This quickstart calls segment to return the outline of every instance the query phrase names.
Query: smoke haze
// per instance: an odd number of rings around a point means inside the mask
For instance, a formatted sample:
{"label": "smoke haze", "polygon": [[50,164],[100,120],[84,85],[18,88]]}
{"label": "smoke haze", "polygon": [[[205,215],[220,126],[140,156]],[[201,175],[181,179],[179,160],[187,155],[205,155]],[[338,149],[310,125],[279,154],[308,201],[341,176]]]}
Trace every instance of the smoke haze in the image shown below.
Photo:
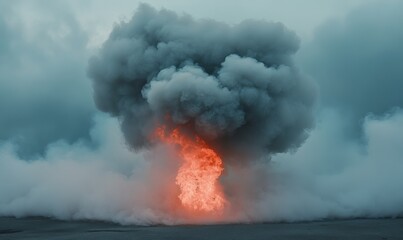
{"label": "smoke haze", "polygon": [[[363,120],[369,113],[381,115],[388,111],[393,107],[403,105],[403,96],[400,91],[403,87],[402,72],[403,50],[398,44],[403,38],[403,32],[397,23],[403,21],[403,15],[401,11],[403,5],[402,1],[390,1],[386,2],[373,2],[354,10],[342,20],[331,20],[317,29],[314,39],[303,49],[299,60],[303,66],[314,78],[320,86],[321,104],[336,109],[350,118],[355,133],[359,132]],[[319,64],[318,59],[322,60]]]}
{"label": "smoke haze", "polygon": [[[0,0],[0,36],[1,40],[0,47],[0,141],[10,141],[15,142],[18,154],[25,158],[31,158],[45,152],[48,143],[62,139],[72,143],[81,138],[89,138],[89,130],[91,126],[91,118],[95,111],[89,91],[91,86],[85,76],[85,67],[88,56],[84,51],[87,40],[86,34],[81,28],[71,12],[66,12],[61,4],[44,3],[20,5],[17,0],[14,5]],[[39,26],[35,30],[32,26]]]}
{"label": "smoke haze", "polygon": [[[251,20],[232,25],[209,20],[196,20],[190,16],[140,5],[132,19],[117,24],[99,51],[90,48],[88,34],[67,4],[42,2],[34,6],[27,1],[0,2],[0,148],[0,216],[42,216],[68,220],[86,219],[112,221],[123,224],[161,224],[315,220],[327,218],[394,217],[403,215],[403,148],[403,114],[401,96],[402,57],[399,40],[403,34],[400,26],[402,2],[396,1],[385,2],[375,1],[356,8],[343,18],[321,24],[311,40],[303,42],[297,56],[298,68],[292,59],[300,44],[297,36],[280,23]],[[197,219],[191,218],[177,208],[177,191],[171,187],[178,167],[172,147],[149,143],[149,135],[158,124],[182,126],[204,138],[225,156],[226,169],[221,181],[231,205],[231,214]],[[230,152],[247,152],[251,158],[242,157],[243,164],[237,165]],[[92,93],[98,109],[109,114],[97,113],[92,103]],[[319,93],[319,105],[314,110],[315,92]]]}

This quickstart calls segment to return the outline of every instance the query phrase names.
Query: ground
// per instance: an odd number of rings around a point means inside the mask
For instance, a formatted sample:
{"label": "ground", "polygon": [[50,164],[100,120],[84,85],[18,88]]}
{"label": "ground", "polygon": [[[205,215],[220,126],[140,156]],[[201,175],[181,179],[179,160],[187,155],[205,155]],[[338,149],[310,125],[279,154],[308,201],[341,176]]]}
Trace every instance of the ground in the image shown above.
{"label": "ground", "polygon": [[0,240],[13,239],[13,240],[26,239],[55,239],[59,240],[68,239],[83,239],[88,240],[97,239],[104,239],[108,240],[119,239],[148,239],[156,240],[160,239],[175,240],[226,239],[224,240],[246,239],[261,240],[272,239],[278,240],[285,239],[296,239],[300,240],[309,239],[324,239],[328,240],[335,239],[351,239],[357,240],[361,239],[370,240],[375,239],[384,240],[403,239],[403,218],[389,219],[365,219],[343,220],[322,221],[298,223],[269,223],[247,224],[214,225],[198,226],[153,226],[149,227],[137,226],[123,226],[111,223],[80,221],[61,221],[43,218],[0,218]]}

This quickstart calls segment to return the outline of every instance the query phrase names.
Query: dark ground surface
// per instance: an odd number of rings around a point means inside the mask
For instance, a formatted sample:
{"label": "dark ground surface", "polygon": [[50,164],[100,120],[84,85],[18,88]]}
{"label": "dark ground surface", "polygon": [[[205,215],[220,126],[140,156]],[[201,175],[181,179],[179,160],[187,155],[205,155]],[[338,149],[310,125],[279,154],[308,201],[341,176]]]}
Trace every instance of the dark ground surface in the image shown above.
{"label": "dark ground surface", "polygon": [[45,239],[83,239],[88,240],[97,239],[128,239],[132,240],[141,239],[150,239],[154,240],[163,239],[177,240],[222,239],[228,240],[243,239],[254,239],[258,240],[275,239],[291,239],[306,240],[317,239],[355,239],[353,240],[366,239],[370,240],[375,239],[383,240],[403,239],[403,218],[397,219],[364,219],[291,223],[236,224],[226,225],[188,226],[154,226],[150,227],[132,226],[123,226],[109,223],[97,222],[71,221],[70,222],[53,220],[44,218],[25,218],[21,219],[11,218],[0,218],[0,239]]}

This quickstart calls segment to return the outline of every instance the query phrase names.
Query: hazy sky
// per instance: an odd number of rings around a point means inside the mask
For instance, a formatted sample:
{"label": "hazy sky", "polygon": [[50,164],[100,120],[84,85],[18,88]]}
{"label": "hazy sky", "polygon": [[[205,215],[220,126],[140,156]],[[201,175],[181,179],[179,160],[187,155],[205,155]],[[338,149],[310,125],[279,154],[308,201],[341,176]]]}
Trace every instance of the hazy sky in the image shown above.
{"label": "hazy sky", "polygon": [[198,18],[209,18],[229,23],[237,23],[248,18],[282,22],[288,27],[293,30],[303,39],[307,39],[311,38],[315,28],[324,22],[330,19],[339,18],[344,16],[353,8],[372,1],[373,0],[351,0],[347,1],[329,0],[320,1],[316,0],[290,0],[286,1],[272,0],[241,0],[237,1],[215,0],[151,0],[147,1],[129,0],[118,0],[114,1],[104,0],[73,0],[69,1],[59,0],[50,1],[44,0],[30,1],[18,0],[10,2],[6,0],[2,0],[2,5],[8,5],[22,13],[22,17],[27,19],[39,17],[35,11],[35,8],[58,8],[67,11],[71,11],[74,16],[81,24],[84,29],[90,32],[91,44],[99,45],[108,35],[115,22],[130,19],[135,10],[140,3],[146,3],[157,8],[166,8],[181,13],[186,13]]}
{"label": "hazy sky", "polygon": [[113,2],[106,0],[75,0],[66,2],[77,12],[78,17],[86,29],[96,27],[99,31],[93,33],[95,43],[102,41],[109,31],[113,23],[120,20],[126,20],[130,18],[139,3],[143,2],[155,7],[159,8],[163,7],[181,13],[187,13],[197,18],[209,18],[229,23],[237,23],[248,18],[282,22],[288,27],[293,30],[303,39],[309,39],[312,35],[315,29],[322,23],[330,19],[343,17],[350,9],[371,1],[365,0],[352,0],[348,1],[328,0],[321,1],[315,0],[291,0],[287,1],[271,0],[243,0],[237,1],[215,0],[174,0],[170,1],[164,0],[136,1],[138,0],[118,0]]}

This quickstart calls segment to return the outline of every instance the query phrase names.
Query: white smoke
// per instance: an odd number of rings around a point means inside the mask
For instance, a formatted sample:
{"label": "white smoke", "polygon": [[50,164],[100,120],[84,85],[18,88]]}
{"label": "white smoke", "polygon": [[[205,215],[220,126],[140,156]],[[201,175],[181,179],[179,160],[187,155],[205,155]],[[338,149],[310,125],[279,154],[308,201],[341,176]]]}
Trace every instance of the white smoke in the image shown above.
{"label": "white smoke", "polygon": [[[328,112],[323,114],[317,129],[313,131],[307,143],[295,153],[275,156],[271,163],[256,163],[251,169],[244,169],[243,183],[248,178],[261,181],[256,191],[261,191],[257,200],[250,196],[243,196],[244,202],[241,209],[233,215],[223,217],[222,222],[287,221],[314,220],[328,218],[374,217],[394,217],[403,215],[403,193],[402,189],[403,151],[403,110],[399,109],[381,118],[368,117],[362,127],[365,133],[365,144],[350,141],[341,134],[344,123],[342,117],[335,112]],[[29,162],[18,158],[10,144],[1,145],[0,154],[0,215],[21,217],[28,216],[43,216],[66,220],[87,219],[111,221],[126,224],[168,224],[187,223],[196,221],[171,212],[176,196],[165,189],[165,181],[171,181],[175,171],[175,165],[168,169],[173,159],[168,159],[165,148],[153,153],[148,152],[134,153],[126,147],[117,122],[104,117],[98,117],[91,135],[93,140],[99,144],[94,150],[79,143],[71,145],[61,142],[50,145],[44,158]],[[255,177],[259,172],[265,176],[260,179]],[[163,169],[152,169],[165,163]]]}
{"label": "white smoke", "polygon": [[403,169],[403,151],[401,143],[403,143],[403,112],[400,108],[382,117],[367,116],[362,126],[364,134],[364,143],[350,140],[347,136],[342,133],[347,124],[340,115],[335,112],[326,112],[321,116],[319,125],[305,145],[294,154],[286,154],[276,157],[268,170],[270,178],[269,188],[264,199],[256,209],[256,213],[263,219],[282,220],[286,221],[313,220],[329,218],[384,217],[392,217],[403,216],[403,189],[402,185],[403,177],[401,173]]}
{"label": "white smoke", "polygon": [[[0,216],[14,216],[18,217],[31,216],[43,216],[69,220],[76,219],[88,219],[112,221],[122,223],[146,224],[151,223],[174,223],[168,217],[163,216],[166,205],[161,199],[166,196],[164,183],[172,172],[168,167],[157,170],[153,168],[163,165],[164,160],[172,161],[169,157],[169,152],[165,149],[157,149],[152,153],[146,151],[139,153],[134,153],[127,148],[121,135],[117,121],[104,116],[96,118],[95,125],[91,132],[91,139],[98,145],[93,149],[79,142],[71,145],[61,141],[50,144],[44,157],[30,162],[19,158],[11,144],[3,144],[0,149]],[[160,151],[164,152],[165,159],[155,159],[155,155],[163,155]],[[159,175],[149,175],[159,171]]]}

